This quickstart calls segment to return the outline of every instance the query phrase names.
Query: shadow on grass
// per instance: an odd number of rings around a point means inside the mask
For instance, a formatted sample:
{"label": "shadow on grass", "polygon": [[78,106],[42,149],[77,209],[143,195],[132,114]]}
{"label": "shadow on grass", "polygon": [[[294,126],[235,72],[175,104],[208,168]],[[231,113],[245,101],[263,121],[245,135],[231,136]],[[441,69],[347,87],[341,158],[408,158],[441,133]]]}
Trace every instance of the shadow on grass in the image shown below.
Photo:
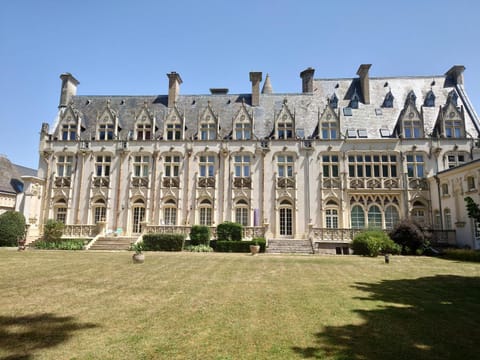
{"label": "shadow on grass", "polygon": [[372,360],[399,359],[425,359],[429,360],[448,359],[478,359],[478,339],[480,339],[480,277],[438,276],[404,280],[386,280],[379,283],[356,283],[356,288],[367,293],[361,300],[373,301],[377,307],[372,310],[358,309],[353,311],[363,319],[361,324],[350,324],[343,326],[328,326],[316,335],[317,345],[304,348],[296,347],[292,350],[304,358],[345,360],[364,359]]}
{"label": "shadow on grass", "polygon": [[1,357],[2,360],[13,359],[20,359],[24,360],[33,358],[33,352],[43,349],[54,347],[66,341],[73,336],[76,331],[93,328],[98,325],[87,323],[83,324],[76,322],[74,317],[67,316],[63,317],[48,313],[46,314],[36,314],[16,317],[12,316],[0,316],[0,348],[3,354],[9,354],[5,357]]}

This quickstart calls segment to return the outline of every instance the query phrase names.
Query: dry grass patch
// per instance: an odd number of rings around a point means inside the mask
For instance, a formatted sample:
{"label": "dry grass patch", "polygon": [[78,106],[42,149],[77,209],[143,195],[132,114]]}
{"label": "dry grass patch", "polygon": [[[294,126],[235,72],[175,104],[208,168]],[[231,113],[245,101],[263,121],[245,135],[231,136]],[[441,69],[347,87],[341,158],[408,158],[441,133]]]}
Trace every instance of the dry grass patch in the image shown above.
{"label": "dry grass patch", "polygon": [[147,253],[145,264],[133,264],[129,252],[110,252],[16,251],[1,249],[0,254],[0,286],[2,293],[0,312],[0,358],[22,357],[29,359],[298,359],[306,358],[327,359],[446,359],[473,358],[477,355],[475,342],[480,336],[479,317],[480,309],[480,264],[462,263],[429,258],[394,257],[388,266],[381,258],[296,256],[248,256],[244,254]]}

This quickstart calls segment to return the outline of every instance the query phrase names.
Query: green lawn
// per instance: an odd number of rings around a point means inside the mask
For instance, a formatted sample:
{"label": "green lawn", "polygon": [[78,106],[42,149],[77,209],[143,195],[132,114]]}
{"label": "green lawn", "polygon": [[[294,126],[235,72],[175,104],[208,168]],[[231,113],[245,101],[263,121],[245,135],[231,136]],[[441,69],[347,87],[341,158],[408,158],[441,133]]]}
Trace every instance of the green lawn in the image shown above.
{"label": "green lawn", "polygon": [[0,359],[324,359],[436,359],[478,359],[478,341],[480,337],[480,264],[459,262],[423,257],[392,257],[390,264],[385,264],[382,258],[364,258],[352,256],[285,256],[206,253],[146,253],[145,264],[132,264],[130,252],[15,251],[10,249],[0,249]]}

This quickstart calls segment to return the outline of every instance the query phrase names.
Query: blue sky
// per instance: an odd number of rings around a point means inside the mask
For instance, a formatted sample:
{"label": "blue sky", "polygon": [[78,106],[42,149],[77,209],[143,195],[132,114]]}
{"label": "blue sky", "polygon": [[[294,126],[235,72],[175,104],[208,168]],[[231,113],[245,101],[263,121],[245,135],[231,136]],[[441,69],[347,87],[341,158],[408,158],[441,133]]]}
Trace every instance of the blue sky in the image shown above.
{"label": "blue sky", "polygon": [[213,1],[164,0],[111,1],[93,0],[72,1],[38,0],[17,0],[2,3],[0,15],[0,152],[17,164],[37,168],[39,133],[42,122],[54,123],[60,94],[60,73],[71,72],[80,82],[77,94],[82,95],[154,95],[168,93],[167,72],[178,71],[183,79],[181,94],[206,94],[211,87],[226,87],[233,93],[248,93],[250,89],[249,71],[258,71],[270,74],[274,93],[301,92],[300,72],[310,66],[316,69],[315,78],[355,77],[358,66],[363,63],[371,63],[370,77],[443,74],[454,64],[465,64],[465,86],[478,114],[480,110],[480,67],[479,24],[480,2],[461,0],[452,1],[440,0],[367,1],[275,0]]}

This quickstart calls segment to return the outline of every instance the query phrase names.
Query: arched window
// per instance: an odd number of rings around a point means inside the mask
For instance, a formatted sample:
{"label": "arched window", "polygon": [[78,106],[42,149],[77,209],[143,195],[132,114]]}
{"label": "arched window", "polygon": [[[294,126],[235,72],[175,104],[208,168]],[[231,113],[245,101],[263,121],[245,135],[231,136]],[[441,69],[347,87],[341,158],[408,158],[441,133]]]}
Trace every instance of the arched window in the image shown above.
{"label": "arched window", "polygon": [[372,205],[368,210],[368,224],[369,228],[380,229],[382,228],[382,214],[380,208],[376,205]]}
{"label": "arched window", "polygon": [[329,201],[328,201],[326,205],[325,216],[325,223],[327,228],[334,228],[334,229],[338,228],[339,221],[338,216],[338,205],[335,201],[331,200]]}
{"label": "arched window", "polygon": [[398,211],[396,207],[392,205],[386,207],[385,212],[385,228],[389,230],[394,228],[395,226],[399,221],[399,215]]}
{"label": "arched window", "polygon": [[106,219],[106,204],[104,199],[99,199],[94,202],[93,207],[94,222],[95,224],[99,222],[100,221],[105,221]]}
{"label": "arched window", "polygon": [[357,229],[361,229],[365,228],[365,216],[363,208],[360,205],[356,205],[352,207],[351,212],[351,224],[352,228]]}
{"label": "arched window", "polygon": [[425,224],[426,209],[425,205],[421,202],[416,200],[413,204],[413,206],[411,211],[411,215],[413,219],[414,220],[420,224]]}
{"label": "arched window", "polygon": [[200,219],[199,220],[200,225],[203,225],[208,226],[212,225],[212,204],[210,200],[206,199],[200,202],[199,213]]}
{"label": "arched window", "polygon": [[133,207],[133,233],[141,233],[143,230],[143,223],[145,219],[145,204],[143,200],[142,199],[138,199],[134,202]]}
{"label": "arched window", "polygon": [[164,207],[164,221],[165,225],[177,225],[177,205],[175,201],[176,200],[171,199],[167,201],[166,200]]}
{"label": "arched window", "polygon": [[67,210],[67,204],[66,200],[62,198],[62,199],[57,200],[54,205],[54,216],[55,220],[63,223],[66,224]]}
{"label": "arched window", "polygon": [[288,200],[284,200],[280,202],[279,220],[280,228],[279,228],[281,236],[289,236],[293,235],[293,207],[292,203]]}
{"label": "arched window", "polygon": [[244,226],[248,226],[249,224],[249,208],[248,203],[247,201],[242,199],[242,200],[237,201],[235,207],[235,222],[240,224]]}

